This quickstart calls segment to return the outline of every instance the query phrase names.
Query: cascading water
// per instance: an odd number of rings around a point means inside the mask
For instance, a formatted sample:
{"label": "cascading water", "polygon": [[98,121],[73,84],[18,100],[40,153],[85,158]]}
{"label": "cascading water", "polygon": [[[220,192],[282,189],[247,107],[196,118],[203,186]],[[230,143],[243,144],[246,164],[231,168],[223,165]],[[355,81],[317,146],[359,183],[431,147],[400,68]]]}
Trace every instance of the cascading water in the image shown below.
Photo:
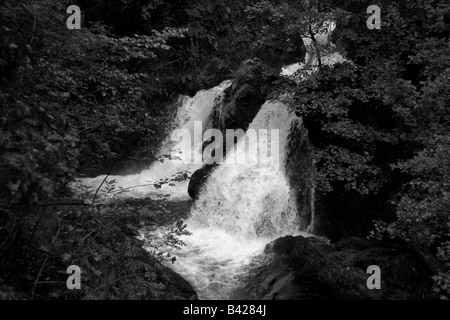
{"label": "cascading water", "polygon": [[[326,29],[322,32],[315,35],[316,41],[322,46],[327,44],[331,47],[327,49],[322,48],[326,53],[322,53],[321,60],[322,65],[328,65],[330,66],[336,63],[347,61],[341,54],[333,49],[336,46],[329,41],[329,37],[331,33],[336,27],[336,22],[331,20],[324,22]],[[312,42],[311,38],[307,37],[302,37],[303,42],[308,49],[306,53],[305,59],[305,63],[297,63],[283,67],[282,74],[286,76],[293,75],[296,71],[300,70],[304,70],[306,73],[311,74],[318,71],[318,60],[317,56],[313,52],[315,51]]]}
{"label": "cascading water", "polygon": [[[249,126],[247,132],[257,132],[257,148],[251,148],[244,135],[226,155],[226,159],[234,159],[235,155],[246,155],[245,159],[257,159],[257,162],[222,164],[215,167],[191,209],[191,217],[185,222],[192,235],[181,237],[186,244],[180,251],[166,246],[160,249],[178,257],[175,263],[167,265],[186,278],[195,288],[201,299],[227,299],[239,283],[238,278],[245,273],[246,269],[255,257],[263,253],[265,245],[278,237],[289,234],[299,234],[298,212],[285,173],[286,146],[292,126],[301,126],[301,120],[285,105],[279,102],[266,102]],[[201,164],[186,164],[177,159],[167,160],[162,163],[158,162],[139,174],[124,176],[108,176],[107,181],[114,180],[115,187],[127,190],[123,195],[129,197],[152,197],[164,194],[169,195],[171,200],[182,199],[186,202],[187,194],[187,181],[181,181],[163,185],[157,190],[152,185],[155,181],[168,178],[180,172],[188,171],[193,172],[201,167]],[[201,121],[203,133],[211,124],[209,117],[216,103],[222,103],[224,91],[231,83],[227,81],[216,87],[198,92],[193,98],[185,97],[179,100],[180,106],[177,114],[175,129],[185,129],[194,137],[194,121]],[[101,176],[91,179],[82,179],[81,184],[95,191],[106,177]],[[168,138],[161,149],[160,154],[178,154],[173,148],[176,143]],[[201,141],[192,141],[188,149],[180,152],[202,152]],[[266,149],[270,151],[270,155],[261,156]],[[279,130],[273,134],[272,129]]]}
{"label": "cascading water", "polygon": [[[280,235],[286,232],[290,233],[295,232],[297,214],[295,204],[290,198],[289,186],[284,171],[286,145],[291,125],[299,125],[300,119],[283,104],[279,102],[266,102],[250,125],[248,130],[279,130],[277,136],[267,139],[271,149],[280,154],[262,160],[262,139],[260,134],[257,149],[247,145],[244,137],[238,141],[235,151],[231,149],[226,158],[235,157],[234,153],[240,154],[245,153],[249,156],[260,160],[255,164],[223,164],[213,171],[194,206],[192,213],[192,219],[205,226],[215,226],[234,234],[251,238],[257,238],[263,236]],[[290,231],[288,226],[293,226]],[[247,153],[259,153],[254,155]]]}
{"label": "cascading water", "polygon": [[[181,237],[186,245],[180,251],[166,246],[159,249],[178,257],[176,261],[167,265],[183,276],[193,285],[201,299],[228,299],[239,283],[239,278],[245,274],[254,259],[262,254],[267,243],[283,235],[300,233],[300,225],[295,197],[291,192],[285,169],[285,164],[289,135],[293,128],[301,126],[301,119],[287,106],[280,102],[266,102],[250,124],[247,133],[256,132],[257,141],[242,136],[234,147],[227,152],[225,163],[217,166],[211,173],[191,208],[191,216],[185,222],[192,235]],[[156,162],[148,169],[139,174],[124,176],[110,176],[105,180],[114,182],[116,190],[127,190],[120,196],[131,197],[158,197],[162,195],[172,201],[182,200],[187,203],[187,180],[161,184],[159,188],[154,187],[155,182],[168,179],[182,172],[193,172],[203,165],[198,163],[185,163],[180,159],[171,158],[161,162]],[[193,98],[184,97],[179,100],[180,105],[174,126],[176,130],[183,129],[193,137],[199,133],[194,130],[200,120],[202,133],[212,125],[211,116],[215,105],[220,107],[224,100],[224,91],[231,83],[227,81],[211,89],[198,92]],[[159,155],[178,154],[174,146],[180,147],[179,141],[171,141],[172,134],[164,143]],[[190,153],[195,157],[195,153],[202,153],[202,141],[193,139],[185,150],[179,150],[183,154]],[[105,175],[91,179],[81,179],[80,184],[94,190],[104,183]],[[227,161],[243,154],[246,160],[243,164]],[[251,143],[257,143],[256,149]],[[257,158],[256,162],[248,161]]]}
{"label": "cascading water", "polygon": [[[258,148],[252,148],[244,135],[230,151],[227,145],[226,159],[232,159],[236,156],[245,154],[245,159],[259,159],[256,163],[248,161],[243,164],[227,163],[218,165],[211,173],[191,208],[191,215],[185,222],[191,235],[181,237],[186,245],[180,251],[167,246],[159,249],[177,256],[176,262],[166,264],[183,276],[193,285],[201,299],[228,299],[239,285],[239,279],[249,271],[253,262],[262,254],[267,243],[286,234],[309,236],[312,234],[300,232],[300,219],[296,203],[299,193],[291,192],[289,182],[293,178],[286,175],[286,161],[288,144],[293,128],[302,126],[301,119],[287,106],[280,102],[266,102],[248,127],[247,136],[250,131],[259,133]],[[115,180],[115,187],[128,191],[124,195],[128,197],[149,197],[163,195],[181,203],[181,198],[186,204],[188,182],[182,179],[159,185],[157,190],[153,186],[157,181],[167,181],[181,173],[186,172],[192,173],[201,167],[200,162],[187,164],[181,159],[172,158],[161,162],[155,162],[149,169],[134,175],[108,177],[108,181]],[[175,130],[185,129],[192,137],[196,136],[197,121],[201,122],[202,134],[212,126],[215,107],[222,107],[225,99],[224,90],[231,85],[231,81],[225,81],[220,85],[211,89],[198,92],[193,98],[185,97],[180,98],[177,116],[174,124]],[[305,182],[301,189],[303,197],[305,192],[310,192],[310,222],[301,227],[312,233],[316,218],[314,213],[315,192],[313,183],[308,191]],[[190,154],[193,159],[198,158],[202,159],[203,141],[194,139],[179,153],[183,157]],[[171,141],[174,132],[167,138],[158,155],[177,155],[178,151],[173,146],[180,146],[179,141]],[[283,69],[282,75],[289,75],[306,66],[315,64],[314,56],[307,52],[306,63],[288,66]],[[81,179],[80,184],[94,190],[104,183],[105,175],[91,179]],[[346,60],[337,53],[323,57],[322,64],[331,64]],[[335,27],[334,22],[330,21],[328,31],[316,36],[319,42],[325,44],[328,40],[328,35]],[[270,157],[261,159],[261,150],[270,149]],[[261,130],[268,130],[268,137],[262,135]],[[271,129],[280,130],[272,137]],[[309,169],[295,167],[294,170]],[[289,172],[293,172],[291,162]],[[308,72],[314,72],[314,67]]]}
{"label": "cascading water", "polygon": [[[100,176],[93,178],[82,178],[73,186],[77,189],[84,188],[95,190],[102,184],[99,195],[104,194],[107,198],[113,195],[124,197],[148,197],[164,195],[170,195],[171,198],[187,198],[187,191],[188,180],[185,179],[170,179],[184,173],[191,173],[200,168],[201,164],[186,164],[179,159],[165,159],[162,161],[155,161],[149,169],[145,170],[138,174],[122,176],[112,175],[107,177],[107,181],[114,181],[115,192],[109,193],[106,192],[106,183],[102,183],[106,176]],[[199,91],[193,98],[189,97],[183,96],[176,102],[179,106],[174,123],[174,128],[187,130],[193,137],[194,126],[194,122],[199,121],[203,124],[203,131],[207,129],[208,122],[207,120],[213,109],[216,99],[220,100],[220,96],[224,95],[224,90],[230,85],[230,81],[225,81],[217,86],[208,90]],[[158,157],[165,157],[166,155],[177,154],[173,149],[175,142],[171,141],[169,134],[158,153]],[[193,142],[189,149],[195,152],[202,149]],[[159,185],[159,189],[154,187],[159,181],[168,179],[172,180]]]}
{"label": "cascading water", "polygon": [[[194,285],[200,298],[213,299],[226,299],[238,284],[238,278],[245,273],[246,268],[255,256],[262,254],[266,244],[278,237],[289,234],[299,234],[298,213],[285,173],[286,146],[291,126],[301,126],[301,120],[285,105],[279,102],[266,102],[250,125],[247,132],[251,130],[272,129],[280,130],[278,136],[267,138],[271,150],[279,150],[278,158],[273,154],[264,161],[259,161],[255,164],[222,164],[213,171],[191,210],[191,217],[185,222],[193,235],[184,237],[186,246],[179,251],[171,252],[179,258],[171,267]],[[250,157],[254,155],[248,153],[257,152],[260,160],[261,144],[256,148],[246,145],[246,140],[243,136],[238,142],[235,150],[230,150],[226,157],[234,157],[234,153],[246,153]]]}

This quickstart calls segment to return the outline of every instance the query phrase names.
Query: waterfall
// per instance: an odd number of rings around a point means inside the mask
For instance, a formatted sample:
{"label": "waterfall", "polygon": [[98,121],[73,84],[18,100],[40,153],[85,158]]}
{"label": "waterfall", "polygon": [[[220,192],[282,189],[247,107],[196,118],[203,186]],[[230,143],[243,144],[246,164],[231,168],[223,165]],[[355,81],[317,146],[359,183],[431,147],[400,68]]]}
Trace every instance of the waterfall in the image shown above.
{"label": "waterfall", "polygon": [[[265,102],[246,132],[268,129],[278,130],[278,134],[262,140],[263,144],[268,143],[272,150],[278,150],[278,157],[271,157],[253,164],[223,164],[216,167],[201,190],[199,196],[191,210],[191,217],[185,221],[193,235],[182,237],[187,246],[178,251],[171,251],[179,259],[169,266],[186,278],[196,289],[201,299],[227,299],[239,283],[240,277],[244,275],[253,260],[262,254],[267,243],[286,234],[311,236],[300,231],[298,215],[296,204],[285,173],[285,164],[289,134],[294,126],[302,126],[301,119],[285,105],[279,102]],[[228,152],[227,159],[239,153],[246,153],[249,159],[256,152],[260,155],[261,146],[258,142],[258,149],[246,144],[245,135],[237,142],[236,147]]]}
{"label": "waterfall", "polygon": [[[197,225],[217,227],[236,235],[251,238],[265,237],[270,238],[277,237],[282,235],[296,233],[298,229],[297,210],[295,203],[290,193],[290,188],[285,173],[286,144],[291,127],[301,125],[300,119],[285,105],[279,102],[266,102],[250,125],[248,131],[253,130],[257,132],[262,129],[270,130],[274,129],[279,130],[278,136],[269,138],[268,144],[279,153],[278,157],[273,157],[267,161],[260,161],[255,164],[224,164],[216,168],[211,174],[192,210],[192,218],[190,222]],[[234,153],[240,154],[244,153],[248,154],[248,158],[260,156],[261,146],[254,148],[246,143],[245,136],[239,140],[235,149],[228,152],[227,158],[234,157]],[[259,152],[259,155],[249,154]]]}
{"label": "waterfall", "polygon": [[[227,299],[239,283],[239,278],[245,274],[254,259],[262,254],[266,245],[271,241],[283,235],[309,234],[300,232],[300,225],[295,193],[291,191],[289,179],[286,174],[286,165],[288,146],[292,134],[302,127],[302,122],[288,106],[280,102],[268,101],[262,105],[258,113],[250,124],[245,135],[240,137],[235,146],[229,149],[225,157],[225,162],[215,167],[200,191],[198,198],[191,207],[191,215],[185,222],[192,235],[180,237],[187,244],[180,250],[161,246],[161,250],[177,257],[175,263],[166,262],[168,266],[186,278],[195,288],[201,299]],[[164,142],[159,152],[159,156],[202,152],[202,146],[205,142],[192,140],[186,145],[173,140],[174,133],[181,129],[193,136],[197,135],[200,121],[202,134],[213,126],[214,110],[220,110],[224,103],[225,89],[231,84],[228,80],[219,86],[198,92],[194,97],[181,97],[178,102],[178,110],[172,129],[172,133]],[[168,197],[173,201],[179,199],[186,203],[188,180],[174,181],[155,188],[155,182],[169,179],[183,172],[192,173],[201,167],[201,163],[185,163],[181,158],[171,157],[162,162],[156,162],[148,169],[138,174],[123,176],[109,176],[107,181],[114,181],[115,190],[127,190],[121,195],[127,197]],[[91,179],[83,179],[79,182],[84,186],[96,190],[103,182],[105,175]],[[236,163],[228,160],[232,160],[245,154],[245,161]],[[176,150],[181,146],[183,150]],[[294,168],[300,170],[305,168]]]}
{"label": "waterfall", "polygon": [[[322,65],[328,65],[330,66],[336,63],[340,63],[348,60],[335,50],[335,45],[329,41],[329,37],[332,32],[336,27],[336,22],[331,20],[324,22],[325,29],[324,31],[315,35],[317,41],[319,45],[323,45],[328,44],[330,48],[321,48],[325,51],[321,59]],[[302,37],[303,42],[308,49],[306,53],[305,59],[305,63],[295,63],[291,65],[285,66],[282,70],[282,75],[289,76],[300,70],[302,70],[308,74],[314,73],[318,71],[318,58],[311,52],[314,52],[312,41],[309,37]],[[302,75],[301,78],[305,78]]]}
{"label": "waterfall", "polygon": [[[257,256],[262,254],[267,243],[283,235],[301,233],[295,195],[291,190],[286,171],[287,151],[291,133],[302,127],[302,122],[289,107],[282,103],[268,101],[262,105],[258,113],[250,124],[245,135],[240,137],[235,146],[229,150],[225,156],[225,162],[214,169],[200,191],[198,198],[191,207],[191,215],[185,222],[192,235],[180,238],[187,244],[180,250],[162,246],[161,250],[177,257],[176,262],[166,264],[187,279],[197,291],[201,299],[227,299],[239,283],[239,278],[245,274],[247,268]],[[172,129],[172,133],[164,142],[159,152],[160,156],[202,152],[201,142],[193,140],[182,150],[175,149],[184,145],[172,140],[175,131],[182,129],[194,137],[200,121],[202,133],[213,126],[212,117],[215,109],[220,109],[224,101],[224,91],[230,84],[229,80],[219,86],[198,92],[194,97],[181,97],[178,102],[178,110]],[[181,172],[193,172],[203,165],[196,163],[186,163],[175,158],[155,163],[149,169],[137,174],[125,176],[109,176],[107,181],[115,181],[116,190],[125,189],[124,197],[149,197],[167,195],[172,199],[187,198],[187,180],[164,184],[158,189],[152,185],[157,181],[167,179]],[[106,177],[101,176],[91,179],[82,179],[81,184],[95,190]],[[243,155],[246,161],[236,163],[231,160]],[[250,133],[255,133],[255,141]]]}
{"label": "waterfall", "polygon": [[[103,184],[99,194],[105,194],[106,198],[114,195],[124,197],[148,197],[164,195],[169,195],[173,198],[180,197],[187,197],[187,191],[188,180],[184,179],[173,179],[184,173],[189,174],[200,168],[202,164],[187,164],[180,160],[175,158],[171,159],[166,157],[178,154],[179,150],[174,150],[176,143],[171,140],[171,135],[168,135],[156,156],[163,159],[160,161],[156,161],[147,169],[138,174],[122,176],[112,175],[107,177],[107,181],[113,182],[115,189],[110,195],[106,191],[106,183]],[[195,122],[201,122],[203,125],[202,131],[206,130],[210,124],[208,120],[214,106],[217,101],[222,101],[222,97],[226,88],[230,85],[231,81],[225,81],[217,86],[207,90],[201,90],[193,97],[181,96],[176,103],[178,109],[173,125],[173,131],[183,129],[193,134]],[[94,178],[84,178],[77,181],[74,186],[75,189],[85,189],[96,190],[102,183],[106,176],[102,175]],[[191,145],[189,149],[194,151],[199,149],[198,146]],[[157,184],[161,181],[167,181],[163,184]],[[187,150],[180,150],[181,154]],[[175,180],[170,182],[166,180]]]}

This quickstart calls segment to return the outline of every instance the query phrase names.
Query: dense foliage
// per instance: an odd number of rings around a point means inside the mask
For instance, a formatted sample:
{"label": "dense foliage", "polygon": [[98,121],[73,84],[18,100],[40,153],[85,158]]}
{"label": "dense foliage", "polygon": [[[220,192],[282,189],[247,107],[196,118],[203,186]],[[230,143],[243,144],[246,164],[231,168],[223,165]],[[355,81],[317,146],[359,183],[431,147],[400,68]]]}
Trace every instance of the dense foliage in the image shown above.
{"label": "dense foliage", "polygon": [[[134,239],[140,226],[171,225],[176,217],[171,220],[157,218],[159,210],[144,205],[131,208],[119,204],[115,207],[87,205],[84,199],[73,199],[67,186],[78,170],[133,156],[152,158],[174,112],[170,103],[175,97],[159,83],[160,79],[149,72],[155,65],[163,67],[161,56],[172,48],[167,43],[169,39],[183,39],[187,29],[167,26],[158,30],[152,29],[146,34],[131,34],[120,37],[112,35],[106,26],[94,21],[90,23],[83,19],[83,29],[70,31],[66,27],[66,12],[69,2],[47,0],[42,1],[2,1],[0,15],[0,56],[1,86],[0,97],[1,113],[0,124],[0,291],[11,285],[19,292],[10,294],[8,288],[2,295],[7,298],[15,297],[117,298],[164,298],[167,293],[163,286],[168,280],[142,248],[143,243]],[[67,265],[79,263],[90,284],[81,295],[73,297],[64,290]],[[185,233],[183,225],[179,223],[168,229],[167,236],[160,241],[154,238],[147,239],[147,244],[155,248],[158,244],[179,245],[178,237]],[[168,258],[155,252],[155,258]],[[102,284],[104,277],[111,283]]]}
{"label": "dense foliage", "polygon": [[[366,29],[366,9],[372,1],[315,1],[197,0],[193,1],[127,0],[60,1],[54,0],[0,0],[0,298],[167,298],[167,280],[157,267],[156,259],[165,257],[156,251],[150,257],[140,250],[145,241],[134,239],[139,227],[168,226],[164,239],[147,239],[147,245],[157,249],[159,243],[179,246],[178,236],[186,233],[185,226],[165,217],[164,205],[144,202],[137,204],[118,202],[102,205],[74,198],[66,186],[76,174],[88,168],[104,168],[117,161],[142,158],[153,159],[176,111],[172,104],[179,94],[192,94],[201,88],[210,87],[231,76],[243,60],[257,56],[275,69],[302,58],[300,37],[310,38],[309,53],[318,60],[318,72],[293,77],[297,82],[282,82],[282,93],[290,93],[291,102],[303,119],[314,149],[318,209],[323,208],[322,232],[333,238],[368,234],[377,239],[394,238],[409,242],[432,269],[438,294],[449,297],[450,231],[450,135],[450,84],[449,7],[445,0],[377,1],[382,10],[381,30]],[[85,271],[90,284],[79,296],[64,290],[66,266],[78,263]],[[72,4],[80,5],[83,15],[82,30],[68,30],[66,8]],[[332,36],[335,47],[319,43],[316,38],[329,24],[329,18],[337,21],[337,27]],[[349,61],[330,67],[322,64],[322,57],[334,50],[341,52]]]}
{"label": "dense foliage", "polygon": [[450,126],[449,108],[450,104],[450,48],[449,43],[450,21],[450,10],[446,1],[378,1],[382,11],[381,30],[373,30],[363,27],[368,16],[365,11],[370,1],[345,3],[340,7],[348,13],[340,18],[332,39],[350,61],[330,67],[323,67],[321,71],[300,83],[295,98],[299,114],[303,116],[315,149],[315,160],[317,164],[317,184],[329,211],[327,215],[329,225],[340,224],[347,229],[339,235],[364,234],[374,226],[372,220],[377,219],[372,236],[379,239],[387,237],[406,241],[426,259],[432,271],[441,275],[435,278],[440,284],[436,287],[436,291],[448,296],[448,270],[449,264],[450,216],[448,175],[450,150],[448,130]]}
{"label": "dense foliage", "polygon": [[[91,280],[92,289],[87,288],[79,298],[125,298],[164,298],[163,291],[157,291],[163,280],[155,271],[155,263],[144,266],[140,263],[142,242],[133,239],[140,221],[134,217],[148,211],[150,226],[175,224],[176,217],[168,221],[158,218],[158,209],[148,209],[148,205],[129,210],[120,204],[114,208],[81,199],[74,199],[67,187],[77,173],[92,169],[103,171],[118,161],[147,158],[152,161],[176,111],[172,104],[180,93],[193,93],[201,88],[211,86],[231,77],[231,70],[239,65],[241,61],[254,55],[257,25],[247,28],[246,7],[253,1],[195,1],[190,3],[153,1],[111,1],[1,0],[0,5],[0,222],[0,285],[18,289],[17,295],[6,290],[6,297],[62,297],[71,298],[60,290],[66,264],[78,262]],[[179,246],[178,237],[185,233],[184,225],[177,223],[168,229],[168,236],[162,239],[147,239],[147,245],[158,249],[158,243]],[[82,10],[81,30],[66,29],[67,6],[78,4]],[[57,286],[44,279],[59,273]],[[96,280],[106,276],[113,285],[102,285]],[[133,232],[128,232],[121,226],[135,224]],[[124,293],[113,292],[117,286],[125,286]],[[168,258],[155,250],[155,258]],[[134,285],[144,289],[131,294]],[[115,260],[113,271],[107,267]],[[149,271],[148,276],[141,277],[141,272]],[[111,243],[115,243],[117,251],[111,249]]]}

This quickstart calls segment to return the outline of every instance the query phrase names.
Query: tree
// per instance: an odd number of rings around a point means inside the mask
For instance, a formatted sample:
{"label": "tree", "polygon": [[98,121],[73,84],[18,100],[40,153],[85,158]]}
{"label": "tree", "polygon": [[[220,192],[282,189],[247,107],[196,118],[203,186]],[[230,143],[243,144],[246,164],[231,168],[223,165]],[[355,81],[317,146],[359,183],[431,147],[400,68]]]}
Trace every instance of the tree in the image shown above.
{"label": "tree", "polygon": [[[309,70],[315,61],[319,69],[322,68],[322,57],[334,51],[330,42],[323,39],[329,31],[334,20],[339,18],[342,13],[341,10],[333,10],[326,1],[295,1],[273,2],[264,0],[247,7],[247,12],[250,25],[254,25],[255,42],[254,46],[258,49],[264,48],[269,44],[273,44],[278,38],[280,34],[285,34],[291,44],[294,44],[295,40],[301,38],[306,44],[309,59],[302,71]],[[291,51],[295,48],[288,47],[286,51]]]}
{"label": "tree", "polygon": [[[331,211],[323,225],[334,236],[342,236],[342,232],[333,228],[333,223],[348,226],[347,234],[367,234],[376,219],[375,230],[372,235],[380,238],[384,235],[406,241],[423,257],[430,270],[435,273],[444,272],[445,268],[436,259],[448,264],[449,217],[448,202],[448,163],[449,91],[449,10],[444,1],[425,2],[421,1],[400,1],[396,3],[380,1],[382,11],[381,30],[370,30],[364,27],[366,18],[365,9],[370,2],[351,2],[340,7],[350,14],[338,20],[332,39],[351,62],[340,63],[330,68],[325,66],[314,78],[300,82],[296,97],[298,112],[303,117],[316,151],[318,171],[317,180],[326,209]],[[441,288],[447,286],[444,278],[440,277]]]}

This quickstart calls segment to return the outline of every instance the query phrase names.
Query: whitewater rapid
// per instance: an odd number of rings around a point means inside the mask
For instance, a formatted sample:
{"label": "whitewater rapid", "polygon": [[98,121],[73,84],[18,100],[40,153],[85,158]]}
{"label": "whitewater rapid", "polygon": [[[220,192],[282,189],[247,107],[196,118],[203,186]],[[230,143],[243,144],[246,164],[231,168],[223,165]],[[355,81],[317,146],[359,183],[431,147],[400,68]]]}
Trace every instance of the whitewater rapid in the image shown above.
{"label": "whitewater rapid", "polygon": [[[247,133],[251,132],[257,133],[257,140],[249,140],[244,136],[239,139],[234,149],[228,151],[226,158],[232,157],[236,154],[246,154],[246,159],[257,159],[257,162],[233,163],[224,163],[214,169],[200,191],[198,198],[191,206],[190,217],[184,221],[192,235],[180,237],[186,245],[179,250],[169,247],[160,247],[161,251],[169,253],[177,258],[174,263],[166,262],[167,266],[173,269],[189,281],[198,293],[200,299],[228,299],[237,287],[253,261],[263,254],[264,249],[267,244],[280,236],[300,234],[300,225],[296,204],[285,171],[285,164],[289,135],[293,128],[302,125],[301,120],[288,106],[280,102],[268,101],[262,105],[260,110],[249,126]],[[164,162],[156,162],[148,169],[138,174],[125,176],[102,176],[90,179],[80,179],[79,184],[94,191],[101,185],[99,197],[108,202],[113,196],[128,197],[145,197],[150,198],[164,195],[172,201],[187,201],[188,179],[182,179],[154,187],[155,182],[169,180],[173,177],[185,173],[189,176],[203,164],[185,163],[179,159],[166,158]],[[216,87],[198,92],[194,97],[182,97],[178,102],[178,111],[176,119],[172,126],[174,130],[184,129],[194,135],[195,122],[201,122],[203,132],[211,127],[210,117],[216,103],[223,103],[224,90],[231,84],[227,81]],[[161,155],[178,154],[174,147],[180,145],[171,140],[169,135],[159,153]],[[201,141],[193,142],[183,152],[202,152]],[[104,183],[105,177],[107,182],[114,182],[115,190],[112,195],[107,192],[108,183]],[[253,148],[250,144],[257,142],[257,147]],[[267,157],[260,157],[264,153]]]}
{"label": "whitewater rapid", "polygon": [[[198,293],[200,299],[228,299],[239,285],[241,277],[245,275],[253,260],[262,254],[267,243],[281,236],[300,234],[300,230],[297,207],[293,198],[285,171],[286,148],[292,126],[301,126],[301,120],[285,105],[279,102],[266,102],[248,128],[257,132],[261,129],[278,130],[278,134],[262,141],[268,144],[268,149],[279,152],[278,157],[268,157],[254,164],[221,164],[211,174],[191,209],[191,216],[185,222],[192,235],[181,237],[187,245],[180,250],[175,250],[167,247],[162,249],[177,257],[175,263],[167,263],[170,267],[183,276],[192,284]],[[235,153],[261,152],[260,148],[250,148],[244,136],[238,141],[235,149],[228,152],[227,157],[233,157]]]}
{"label": "whitewater rapid", "polygon": [[[97,196],[98,202],[104,201],[108,201],[114,198],[158,198],[162,196],[174,198],[184,198],[188,197],[186,192],[189,182],[188,177],[203,165],[192,163],[186,165],[182,160],[172,156],[178,155],[177,142],[170,139],[172,134],[168,134],[156,156],[157,160],[146,170],[139,173],[124,176],[120,175],[111,175],[107,176],[103,175],[92,178],[85,178],[79,179],[74,183],[73,188],[77,190],[89,190],[91,195],[101,186]],[[209,124],[208,119],[213,109],[216,100],[220,100],[224,96],[224,91],[231,83],[231,81],[225,81],[219,85],[210,89],[199,91],[194,97],[182,96],[176,101],[175,105],[177,112],[175,119],[172,124],[173,130],[186,130],[194,136],[194,122],[200,122],[203,124],[202,131],[208,129]],[[192,141],[191,152],[195,152],[201,148]],[[112,184],[115,189],[112,191],[108,190],[108,182]]]}
{"label": "whitewater rapid", "polygon": [[[228,151],[225,158],[232,159],[236,155],[246,154],[246,159],[257,158],[257,163],[231,164],[221,164],[214,169],[201,189],[197,200],[191,205],[189,218],[184,221],[191,234],[180,237],[185,244],[180,250],[162,246],[160,250],[178,258],[174,263],[167,261],[166,265],[181,275],[191,283],[201,299],[228,299],[233,296],[233,291],[238,288],[243,278],[253,265],[260,263],[266,245],[278,237],[290,234],[308,236],[312,234],[300,230],[314,231],[314,185],[311,191],[311,222],[309,226],[300,226],[299,213],[286,174],[285,162],[290,134],[293,128],[302,126],[302,120],[286,105],[280,102],[267,101],[250,124],[247,135],[251,129],[255,132],[278,130],[276,135],[258,135],[258,148],[251,148],[244,137],[238,140],[234,149]],[[214,88],[200,91],[193,97],[182,96],[177,102],[177,115],[171,127],[173,131],[167,138],[158,154],[164,161],[154,163],[149,169],[138,174],[125,176],[108,176],[106,181],[114,181],[115,191],[110,194],[104,176],[78,180],[78,186],[95,191],[102,184],[98,197],[108,202],[112,197],[138,197],[157,198],[162,196],[173,201],[188,203],[187,189],[190,175],[203,166],[198,163],[185,163],[176,155],[189,155],[202,158],[202,141],[193,141],[185,147],[177,141],[171,140],[176,130],[187,130],[191,137],[195,136],[194,130],[200,122],[202,132],[212,128],[211,116],[214,110],[221,107],[225,99],[225,90],[231,85],[231,81],[226,81]],[[317,57],[312,53],[310,39],[303,38],[308,50],[305,62],[284,67],[281,74],[298,81],[317,71]],[[334,21],[328,21],[328,29],[316,37],[321,45],[330,44],[321,61],[326,66],[347,60],[334,50],[334,45],[328,40],[330,32],[336,27]],[[262,147],[267,142],[271,157],[262,160],[258,157]],[[305,75],[296,76],[296,72],[304,69]],[[303,170],[308,168],[295,168],[295,170]],[[275,151],[277,157],[272,157]],[[182,150],[175,150],[181,146]],[[165,155],[176,156],[171,158]]]}
{"label": "whitewater rapid", "polygon": [[[239,283],[239,278],[245,274],[246,269],[257,256],[262,254],[267,243],[281,236],[289,234],[299,234],[298,213],[285,172],[286,148],[292,126],[301,126],[301,121],[290,108],[279,102],[266,102],[248,127],[258,133],[258,148],[252,148],[243,136],[234,148],[227,153],[226,158],[243,153],[258,160],[256,163],[230,164],[222,164],[215,168],[191,208],[191,216],[185,221],[188,230],[193,234],[181,238],[186,245],[180,251],[169,247],[160,247],[161,251],[167,252],[178,258],[175,262],[165,264],[186,278],[195,288],[201,299],[227,299]],[[124,176],[110,176],[105,180],[114,182],[115,190],[127,190],[123,192],[114,194],[126,197],[149,197],[164,195],[170,197],[171,201],[178,198],[186,201],[188,180],[174,181],[155,188],[152,184],[183,172],[191,174],[202,166],[194,163],[187,164],[177,159],[167,159],[163,162],[157,162],[148,169],[139,174]],[[223,100],[224,91],[231,83],[225,82],[211,89],[201,91],[191,98],[187,97],[180,98],[174,129],[185,129],[193,134],[195,120],[203,124],[202,131],[208,130],[210,122],[208,119],[216,103]],[[79,183],[94,190],[104,181],[105,175],[90,179],[81,179]],[[177,143],[167,138],[159,154],[174,154],[173,146]],[[201,146],[192,143],[188,152],[201,152]],[[260,158],[262,148],[269,151],[270,157]],[[105,182],[100,190],[103,195],[107,184]],[[270,132],[264,136],[261,129]],[[274,128],[277,134],[272,134]]]}

